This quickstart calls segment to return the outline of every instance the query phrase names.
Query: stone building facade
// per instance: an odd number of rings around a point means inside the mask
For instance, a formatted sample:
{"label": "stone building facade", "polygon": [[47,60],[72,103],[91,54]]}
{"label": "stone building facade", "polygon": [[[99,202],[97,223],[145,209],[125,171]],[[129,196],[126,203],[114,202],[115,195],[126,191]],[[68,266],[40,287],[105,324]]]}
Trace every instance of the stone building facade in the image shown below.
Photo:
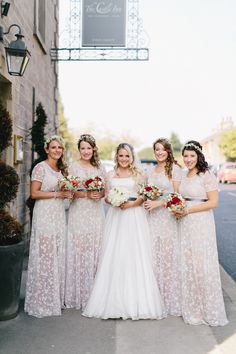
{"label": "stone building facade", "polygon": [[23,76],[22,77],[12,76],[8,74],[4,47],[11,41],[16,39],[15,35],[18,31],[17,27],[12,27],[9,33],[4,35],[3,41],[0,41],[0,99],[3,105],[9,112],[13,121],[13,137],[23,137],[23,161],[19,163],[14,162],[14,138],[12,143],[12,147],[8,148],[3,158],[7,163],[15,168],[20,178],[20,184],[18,194],[16,199],[11,206],[11,212],[25,228],[25,234],[29,235],[30,228],[29,211],[25,202],[29,196],[30,190],[29,191],[30,182],[29,173],[33,157],[32,146],[29,131],[35,119],[35,109],[40,101],[48,117],[47,133],[54,134],[57,132],[58,122],[57,112],[58,94],[58,64],[51,61],[50,51],[51,47],[56,47],[58,43],[59,0],[9,0],[10,6],[7,16],[0,16],[0,24],[6,33],[10,25],[17,24],[21,29],[27,48],[31,54],[30,60]]}

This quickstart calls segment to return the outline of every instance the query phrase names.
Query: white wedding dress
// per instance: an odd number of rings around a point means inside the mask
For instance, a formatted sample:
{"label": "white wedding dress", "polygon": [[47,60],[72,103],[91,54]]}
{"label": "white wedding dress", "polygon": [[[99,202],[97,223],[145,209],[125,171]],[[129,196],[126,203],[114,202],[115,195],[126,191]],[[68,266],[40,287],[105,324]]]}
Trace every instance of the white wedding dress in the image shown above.
{"label": "white wedding dress", "polygon": [[[84,310],[83,315],[89,317],[96,317],[105,319],[112,318],[119,318],[136,320],[141,319],[160,319],[166,316],[160,294],[154,274],[151,261],[150,236],[145,211],[142,206],[138,206],[123,210],[117,207],[110,207],[106,217],[105,230],[100,258],[97,272],[93,289],[87,305]],[[137,186],[134,177],[122,178],[117,178],[113,177],[110,182],[110,187],[119,186],[125,187],[128,191],[130,196],[137,196]]]}

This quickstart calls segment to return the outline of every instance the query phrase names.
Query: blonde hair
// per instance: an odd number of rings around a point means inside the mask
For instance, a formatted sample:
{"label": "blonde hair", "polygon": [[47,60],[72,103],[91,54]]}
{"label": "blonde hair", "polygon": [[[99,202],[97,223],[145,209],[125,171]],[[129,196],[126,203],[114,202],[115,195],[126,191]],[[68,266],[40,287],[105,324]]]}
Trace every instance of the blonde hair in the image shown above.
{"label": "blonde hair", "polygon": [[128,152],[129,156],[129,169],[134,177],[138,178],[138,179],[142,177],[143,180],[143,172],[139,166],[138,165],[137,159],[135,155],[133,147],[130,144],[126,143],[122,143],[117,146],[114,160],[115,162],[115,170],[117,170],[119,166],[118,161],[118,156],[119,152],[121,149],[125,149]]}
{"label": "blonde hair", "polygon": [[63,152],[62,151],[62,156],[58,159],[57,164],[58,169],[61,171],[64,176],[67,176],[68,174],[68,167],[65,160],[64,154],[65,148],[65,144],[64,140],[61,136],[55,135],[52,136],[47,138],[44,144],[44,148],[47,149],[48,149],[50,144],[52,141],[56,141],[61,145]]}

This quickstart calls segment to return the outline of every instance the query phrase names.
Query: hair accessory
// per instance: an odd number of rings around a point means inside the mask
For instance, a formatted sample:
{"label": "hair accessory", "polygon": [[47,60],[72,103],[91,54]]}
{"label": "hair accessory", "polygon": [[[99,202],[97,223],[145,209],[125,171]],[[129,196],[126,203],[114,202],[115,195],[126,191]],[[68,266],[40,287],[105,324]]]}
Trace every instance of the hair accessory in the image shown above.
{"label": "hair accessory", "polygon": [[44,144],[44,148],[47,148],[51,141],[52,142],[54,140],[56,140],[62,144],[64,147],[65,145],[64,139],[60,136],[56,135],[54,135],[52,136],[47,138]]}
{"label": "hair accessory", "polygon": [[191,148],[192,147],[201,153],[202,153],[202,149],[198,146],[193,143],[189,143],[185,144],[183,149],[188,148],[188,147]]}
{"label": "hair accessory", "polygon": [[87,140],[88,140],[94,143],[95,145],[95,140],[92,135],[88,134],[83,134],[81,135],[80,136],[78,142],[80,142],[84,140],[84,139]]}

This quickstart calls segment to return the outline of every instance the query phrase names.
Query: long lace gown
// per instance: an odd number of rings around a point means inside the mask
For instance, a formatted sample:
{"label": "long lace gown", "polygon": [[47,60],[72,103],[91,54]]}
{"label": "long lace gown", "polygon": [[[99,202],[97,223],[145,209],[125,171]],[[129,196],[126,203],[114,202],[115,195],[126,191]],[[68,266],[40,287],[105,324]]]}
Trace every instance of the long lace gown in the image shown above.
{"label": "long lace gown", "polygon": [[[95,274],[97,269],[98,258],[100,247],[101,238],[103,233],[105,216],[102,200],[96,201],[86,198],[78,198],[72,202],[69,209],[68,222],[67,254],[66,257],[66,278],[65,301],[66,308],[73,308],[80,309],[85,307],[93,286]],[[102,165],[100,168],[93,167],[89,168],[83,168],[79,162],[74,162],[69,168],[69,174],[77,176],[82,180],[97,176],[101,176],[106,180],[106,173]]]}
{"label": "long lace gown", "polygon": [[[227,324],[227,321],[222,293],[217,250],[215,226],[213,211],[208,211],[193,213],[186,216],[180,221],[182,285],[182,315],[185,322],[191,324],[208,324],[212,326],[218,326]],[[193,203],[198,204],[203,202],[198,199],[207,198],[207,192],[213,191],[218,189],[217,181],[214,175],[208,171],[205,173],[201,173],[192,177],[187,177],[185,172],[180,187],[180,193],[186,197],[196,199],[187,203],[191,204]]]}
{"label": "long lace gown", "polygon": [[[64,204],[63,199],[55,199],[46,199],[36,200],[33,213],[31,239],[30,240],[30,248],[27,279],[25,305],[25,310],[30,315],[38,317],[60,315],[64,304],[65,270],[65,248],[66,222]],[[32,181],[38,181],[42,182],[41,190],[46,192],[58,190],[58,181],[63,177],[61,173],[53,170],[47,163],[43,161],[35,166],[32,172]]]}
{"label": "long lace gown", "polygon": [[[83,315],[89,317],[96,317],[105,319],[112,318],[121,318],[126,319],[130,318],[134,320],[143,319],[159,319],[164,317],[164,310],[159,291],[153,271],[151,261],[150,238],[148,225],[145,212],[142,206],[138,206],[123,210],[117,207],[110,207],[107,213],[104,236],[99,264],[93,290]],[[112,178],[110,182],[110,186],[121,186],[126,188],[130,195],[134,197],[137,195],[135,181],[132,177],[127,178]]]}
{"label": "long lace gown", "polygon": [[[148,217],[152,241],[152,251],[154,271],[161,294],[168,314],[176,316],[181,316],[181,283],[180,260],[180,244],[177,221],[170,213],[170,212],[162,206],[150,211]],[[174,191],[172,181],[181,181],[181,168],[177,165],[173,165],[172,180],[167,177],[164,172],[156,172],[154,167],[148,173],[148,182],[157,185],[162,190],[165,195]]]}

